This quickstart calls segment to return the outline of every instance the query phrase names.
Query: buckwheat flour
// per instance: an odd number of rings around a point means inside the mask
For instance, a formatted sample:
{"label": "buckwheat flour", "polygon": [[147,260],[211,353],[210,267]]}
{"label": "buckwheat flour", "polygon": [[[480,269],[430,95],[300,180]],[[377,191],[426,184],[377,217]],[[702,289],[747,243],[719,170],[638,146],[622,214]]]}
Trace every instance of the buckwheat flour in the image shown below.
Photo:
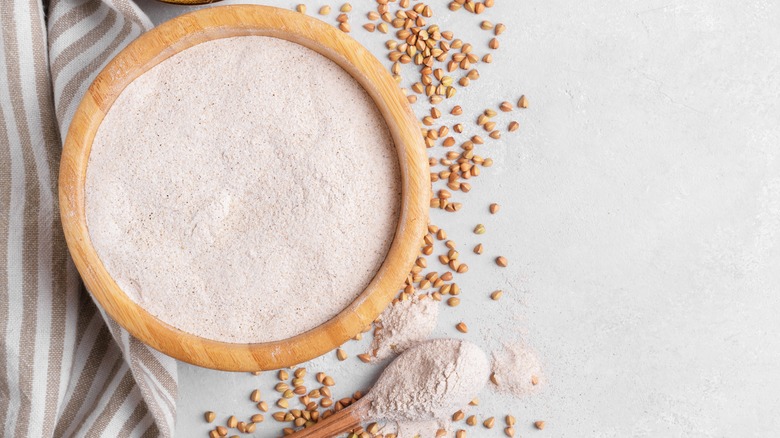
{"label": "buckwheat flour", "polygon": [[489,367],[487,358],[480,348],[469,342],[451,339],[437,339],[418,344],[407,350],[392,362],[383,372],[379,379],[366,397],[369,403],[368,418],[400,422],[420,422],[445,419],[458,409],[467,405],[482,388],[488,379]]}
{"label": "buckwheat flour", "polygon": [[381,115],[363,88],[347,73],[327,58],[299,45],[269,37],[247,36],[203,42],[164,61],[131,83],[112,106],[95,136],[87,170],[86,211],[90,238],[106,268],[129,297],[163,321],[186,332],[221,341],[245,343],[279,340],[307,331],[330,319],[356,298],[373,277],[390,246],[399,214],[400,193],[399,170],[395,148]]}
{"label": "buckwheat flour", "polygon": [[437,325],[440,306],[440,303],[427,296],[422,296],[400,301],[389,307],[382,313],[378,326],[382,328],[375,334],[371,347],[371,352],[380,360],[402,352],[415,344],[428,338]]}
{"label": "buckwheat flour", "polygon": [[498,390],[519,397],[530,394],[537,388],[541,381],[541,365],[534,351],[521,340],[509,343],[505,343],[502,349],[495,351],[492,358],[492,370],[499,385],[495,385]]}

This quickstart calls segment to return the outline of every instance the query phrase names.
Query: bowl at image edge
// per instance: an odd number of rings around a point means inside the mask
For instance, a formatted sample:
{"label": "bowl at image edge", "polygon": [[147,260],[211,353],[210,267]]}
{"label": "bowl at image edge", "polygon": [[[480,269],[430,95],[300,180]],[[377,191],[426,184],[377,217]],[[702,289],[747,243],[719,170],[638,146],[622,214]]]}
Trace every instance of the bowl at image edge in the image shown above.
{"label": "bowl at image edge", "polygon": [[[179,360],[209,368],[232,371],[253,371],[282,368],[304,362],[334,349],[367,328],[387,306],[399,290],[419,253],[419,245],[427,227],[430,191],[428,162],[418,122],[405,97],[387,70],[370,52],[346,34],[325,23],[300,13],[272,7],[247,5],[231,5],[204,9],[183,15],[164,23],[136,39],[107,64],[90,86],[78,108],[65,140],[60,170],[59,191],[62,222],[69,251],[90,293],[114,320],[133,335],[152,347]],[[184,332],[158,319],[133,301],[121,290],[105,268],[92,245],[86,224],[85,203],[86,172],[93,139],[106,113],[127,85],[146,71],[171,56],[197,44],[214,39],[250,35],[277,37],[303,45],[331,59],[353,76],[373,99],[386,122],[398,151],[402,190],[401,209],[394,239],[384,261],[368,286],[353,302],[324,324],[289,339],[265,343],[241,344],[215,341]]]}

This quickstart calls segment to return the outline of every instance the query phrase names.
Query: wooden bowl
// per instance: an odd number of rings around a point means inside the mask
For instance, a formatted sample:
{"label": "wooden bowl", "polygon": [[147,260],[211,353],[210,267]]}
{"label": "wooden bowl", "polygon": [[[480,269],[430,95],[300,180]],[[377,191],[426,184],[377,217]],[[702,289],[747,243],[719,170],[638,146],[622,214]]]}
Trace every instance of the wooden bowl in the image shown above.
{"label": "wooden bowl", "polygon": [[[236,371],[275,369],[301,363],[330,351],[368,327],[387,306],[402,285],[416,258],[427,226],[430,191],[427,157],[418,122],[405,97],[385,67],[366,49],[344,33],[325,23],[300,13],[271,7],[237,5],[209,8],[183,15],[165,23],[138,38],[116,56],[99,74],[80,103],[66,138],[60,167],[59,194],[62,221],[68,246],[75,263],[89,291],[111,317],[134,336],[156,349],[180,360],[209,368]],[[352,303],[332,319],[318,327],[289,339],[266,343],[244,344],[227,343],[206,339],[184,332],[161,321],[134,302],[121,290],[105,268],[92,245],[87,227],[85,209],[85,184],[87,167],[93,139],[105,115],[117,97],[130,82],[160,62],[192,46],[208,40],[247,35],[269,36],[291,41],[312,49],[334,61],[352,75],[373,99],[386,122],[398,151],[402,190],[401,211],[395,236],[385,260],[369,285]]]}

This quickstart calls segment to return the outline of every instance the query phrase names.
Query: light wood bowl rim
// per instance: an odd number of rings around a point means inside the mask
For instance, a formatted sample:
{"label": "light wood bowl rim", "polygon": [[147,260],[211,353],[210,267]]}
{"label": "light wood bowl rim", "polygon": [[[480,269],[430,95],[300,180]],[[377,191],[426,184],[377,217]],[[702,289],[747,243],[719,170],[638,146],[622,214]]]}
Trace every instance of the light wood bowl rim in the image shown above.
{"label": "light wood bowl rim", "polygon": [[[417,256],[427,226],[430,192],[428,163],[418,121],[404,95],[386,69],[368,50],[344,33],[325,23],[300,13],[272,7],[248,5],[231,5],[206,8],[177,17],[142,35],[117,55],[98,75],[78,107],[66,138],[60,167],[59,194],[62,222],[68,246],[76,266],[90,292],[110,317],[136,337],[157,350],[182,361],[209,368],[234,371],[248,371],[276,369],[304,362],[334,349],[369,326],[391,301],[401,287]],[[109,275],[92,245],[86,224],[85,203],[86,170],[94,136],[107,111],[116,98],[132,80],[163,60],[187,48],[207,40],[243,35],[259,35],[277,37],[304,45],[333,60],[357,79],[373,99],[385,119],[398,151],[402,189],[401,210],[394,239],[384,262],[371,282],[358,298],[331,320],[311,330],[286,340],[252,344],[236,344],[205,339],[177,329],[159,320],[129,298]]]}

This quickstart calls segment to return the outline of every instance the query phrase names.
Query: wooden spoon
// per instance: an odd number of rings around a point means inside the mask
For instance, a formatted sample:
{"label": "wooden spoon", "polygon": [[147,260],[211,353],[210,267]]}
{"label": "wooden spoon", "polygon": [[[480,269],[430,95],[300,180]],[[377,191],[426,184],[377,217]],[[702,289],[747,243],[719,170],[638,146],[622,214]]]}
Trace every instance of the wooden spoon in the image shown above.
{"label": "wooden spoon", "polygon": [[348,431],[356,428],[361,424],[370,420],[368,417],[368,407],[369,403],[366,396],[350,406],[337,412],[326,419],[306,428],[287,436],[287,438],[325,438],[334,437]]}
{"label": "wooden spoon", "polygon": [[448,339],[436,339],[419,344],[403,353],[385,369],[372,389],[362,398],[350,406],[311,426],[287,436],[289,438],[330,438],[358,427],[361,423],[373,421],[419,422],[435,420],[444,418],[473,399],[487,382],[489,366],[486,356],[476,345],[464,341]]}

